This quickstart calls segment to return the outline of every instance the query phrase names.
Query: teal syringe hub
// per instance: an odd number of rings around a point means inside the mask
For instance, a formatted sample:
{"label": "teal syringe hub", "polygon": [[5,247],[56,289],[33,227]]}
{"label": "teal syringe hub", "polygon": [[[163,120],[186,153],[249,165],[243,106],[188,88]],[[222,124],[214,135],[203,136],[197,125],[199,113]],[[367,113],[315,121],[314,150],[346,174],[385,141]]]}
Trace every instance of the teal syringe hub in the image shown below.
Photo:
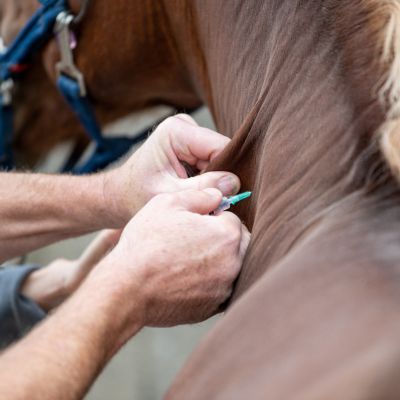
{"label": "teal syringe hub", "polygon": [[252,195],[252,192],[248,191],[248,192],[241,193],[233,196],[227,197],[223,197],[223,198],[220,204],[216,210],[212,213],[214,215],[218,215],[224,211],[228,210],[231,206],[236,204],[239,202],[248,198]]}
{"label": "teal syringe hub", "polygon": [[231,204],[231,205],[235,205],[241,201],[246,199],[250,197],[252,194],[252,192],[248,191],[246,192],[245,192],[232,196],[228,198]]}

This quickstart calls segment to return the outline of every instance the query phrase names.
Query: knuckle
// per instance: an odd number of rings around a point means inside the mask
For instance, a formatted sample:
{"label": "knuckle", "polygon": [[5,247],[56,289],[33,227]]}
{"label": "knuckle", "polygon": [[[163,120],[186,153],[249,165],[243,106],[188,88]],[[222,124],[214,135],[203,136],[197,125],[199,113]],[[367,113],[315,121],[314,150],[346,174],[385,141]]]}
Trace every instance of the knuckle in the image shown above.
{"label": "knuckle", "polygon": [[153,197],[149,202],[152,206],[158,207],[165,206],[169,206],[173,204],[173,198],[174,196],[170,193],[162,193],[164,194],[159,194]]}
{"label": "knuckle", "polygon": [[228,263],[227,265],[220,269],[219,273],[218,274],[218,279],[222,287],[230,287],[235,279],[237,275],[237,271],[236,267],[233,266],[233,263]]}
{"label": "knuckle", "polygon": [[180,201],[184,203],[185,204],[190,201],[194,200],[197,202],[204,202],[207,200],[206,193],[195,188],[191,188],[184,191],[178,192],[177,193],[178,198],[179,197]]}
{"label": "knuckle", "polygon": [[157,206],[161,203],[164,196],[163,194],[158,194],[153,197],[153,198],[148,201],[147,206]]}
{"label": "knuckle", "polygon": [[197,196],[202,196],[203,192],[193,188],[191,188],[184,191],[180,192],[179,191],[179,195],[183,197],[187,197],[194,196],[199,197]]}
{"label": "knuckle", "polygon": [[241,222],[239,218],[234,214],[232,212],[226,211],[221,215],[221,220],[223,220],[225,224],[226,224],[232,228],[232,229],[235,228],[236,229],[241,228]]}
{"label": "knuckle", "polygon": [[220,225],[219,230],[220,236],[225,239],[228,243],[236,243],[240,241],[241,233],[236,224],[232,224],[228,222]]}
{"label": "knuckle", "polygon": [[[212,235],[215,239],[215,243],[220,244],[218,245],[222,245],[225,243],[223,243],[229,235],[230,233],[226,226],[227,225],[221,224],[215,225],[214,223],[213,230],[213,235]],[[221,242],[222,240],[222,244]]]}
{"label": "knuckle", "polygon": [[231,228],[231,240],[235,243],[240,242],[241,238],[241,230],[236,226],[235,226]]}
{"label": "knuckle", "polygon": [[175,117],[181,121],[179,122],[182,122],[186,124],[197,125],[196,121],[195,120],[191,115],[184,113],[180,113],[175,115]]}
{"label": "knuckle", "polygon": [[230,286],[232,285],[233,281],[237,278],[238,274],[238,268],[236,268],[236,265],[231,265],[228,269],[227,267],[226,276],[226,283]]}
{"label": "knuckle", "polygon": [[230,298],[233,292],[233,287],[234,286],[230,285],[226,287],[223,293],[223,301],[225,301],[229,298]]}
{"label": "knuckle", "polygon": [[162,127],[170,125],[174,123],[174,116],[170,116],[168,117],[162,122],[161,123],[159,126],[164,126]]}
{"label": "knuckle", "polygon": [[180,119],[186,119],[191,118],[186,114],[183,113],[179,113],[174,116],[172,117],[174,118],[182,120]]}
{"label": "knuckle", "polygon": [[218,302],[220,305],[224,303],[225,301],[229,299],[232,294],[233,290],[232,286],[231,285],[227,285],[225,286],[220,288],[218,295]]}
{"label": "knuckle", "polygon": [[[204,180],[203,178],[199,176],[197,179],[192,179],[191,182],[193,190],[200,191],[202,189]],[[202,191],[201,193],[203,193]]]}
{"label": "knuckle", "polygon": [[171,116],[167,118],[158,126],[165,128],[170,129],[177,126],[176,125],[181,121],[175,116]]}

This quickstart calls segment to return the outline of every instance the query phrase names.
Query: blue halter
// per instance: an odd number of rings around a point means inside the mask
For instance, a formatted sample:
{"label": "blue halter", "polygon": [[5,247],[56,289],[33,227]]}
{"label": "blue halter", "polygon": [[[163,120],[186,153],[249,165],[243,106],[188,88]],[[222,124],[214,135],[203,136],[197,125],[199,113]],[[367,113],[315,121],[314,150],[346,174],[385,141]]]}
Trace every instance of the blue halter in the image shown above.
{"label": "blue halter", "polygon": [[105,138],[98,123],[87,94],[83,76],[75,66],[70,42],[71,37],[70,24],[73,20],[66,0],[39,0],[41,5],[22,30],[8,49],[0,55],[0,168],[7,170],[14,168],[14,161],[12,145],[13,125],[12,91],[14,81],[23,71],[23,67],[30,59],[35,52],[39,51],[56,35],[60,46],[61,60],[57,67],[59,75],[57,85],[61,93],[76,115],[88,135],[95,143],[95,151],[85,164],[78,167],[74,166],[69,163],[63,168],[63,172],[72,172],[78,174],[94,172],[106,167],[127,153],[131,147],[147,138],[148,134],[147,129],[133,138],[124,136],[113,138]]}

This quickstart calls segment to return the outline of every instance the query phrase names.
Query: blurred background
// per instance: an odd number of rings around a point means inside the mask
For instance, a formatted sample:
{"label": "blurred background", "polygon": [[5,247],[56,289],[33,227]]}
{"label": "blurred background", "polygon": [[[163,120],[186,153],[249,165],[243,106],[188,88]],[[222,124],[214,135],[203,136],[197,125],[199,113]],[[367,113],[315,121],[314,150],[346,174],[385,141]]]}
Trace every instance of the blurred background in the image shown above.
{"label": "blurred background", "polygon": [[[166,390],[189,355],[201,338],[216,323],[218,316],[201,324],[165,329],[145,329],[129,342],[115,357],[101,375],[87,396],[86,400],[131,400],[135,399],[146,400],[161,399]],[[44,265],[60,257],[72,259],[77,258],[96,235],[92,234],[53,245],[32,253],[27,256],[26,262]],[[156,121],[173,111],[167,107],[157,107],[145,113],[131,115],[105,128],[104,131],[108,134],[128,133],[134,135],[146,126],[151,126]],[[69,146],[65,144],[55,149],[38,169],[45,172],[55,171],[61,165]],[[200,125],[215,129],[210,115],[207,109],[203,108],[192,115]]]}

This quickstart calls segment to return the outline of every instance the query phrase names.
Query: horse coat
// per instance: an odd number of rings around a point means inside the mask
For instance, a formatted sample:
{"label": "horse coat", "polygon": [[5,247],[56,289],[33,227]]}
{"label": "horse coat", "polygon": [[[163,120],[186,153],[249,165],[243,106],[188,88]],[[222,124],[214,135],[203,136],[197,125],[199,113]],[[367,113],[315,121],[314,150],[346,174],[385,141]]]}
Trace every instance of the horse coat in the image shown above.
{"label": "horse coat", "polygon": [[[245,398],[298,399],[397,399],[399,395],[398,365],[400,361],[399,331],[400,280],[399,187],[396,178],[399,162],[399,54],[400,4],[398,0],[231,0],[116,1],[97,0],[90,8],[79,32],[78,65],[84,73],[101,122],[134,109],[161,102],[181,107],[191,107],[204,103],[210,107],[219,131],[234,139],[211,168],[233,171],[241,177],[244,189],[254,190],[250,204],[239,206],[238,213],[252,229],[252,240],[228,311],[192,355],[167,394],[167,399],[241,399]],[[51,43],[37,68],[53,79],[57,51]],[[71,5],[79,10],[79,1]],[[45,120],[38,116],[38,126]]]}

